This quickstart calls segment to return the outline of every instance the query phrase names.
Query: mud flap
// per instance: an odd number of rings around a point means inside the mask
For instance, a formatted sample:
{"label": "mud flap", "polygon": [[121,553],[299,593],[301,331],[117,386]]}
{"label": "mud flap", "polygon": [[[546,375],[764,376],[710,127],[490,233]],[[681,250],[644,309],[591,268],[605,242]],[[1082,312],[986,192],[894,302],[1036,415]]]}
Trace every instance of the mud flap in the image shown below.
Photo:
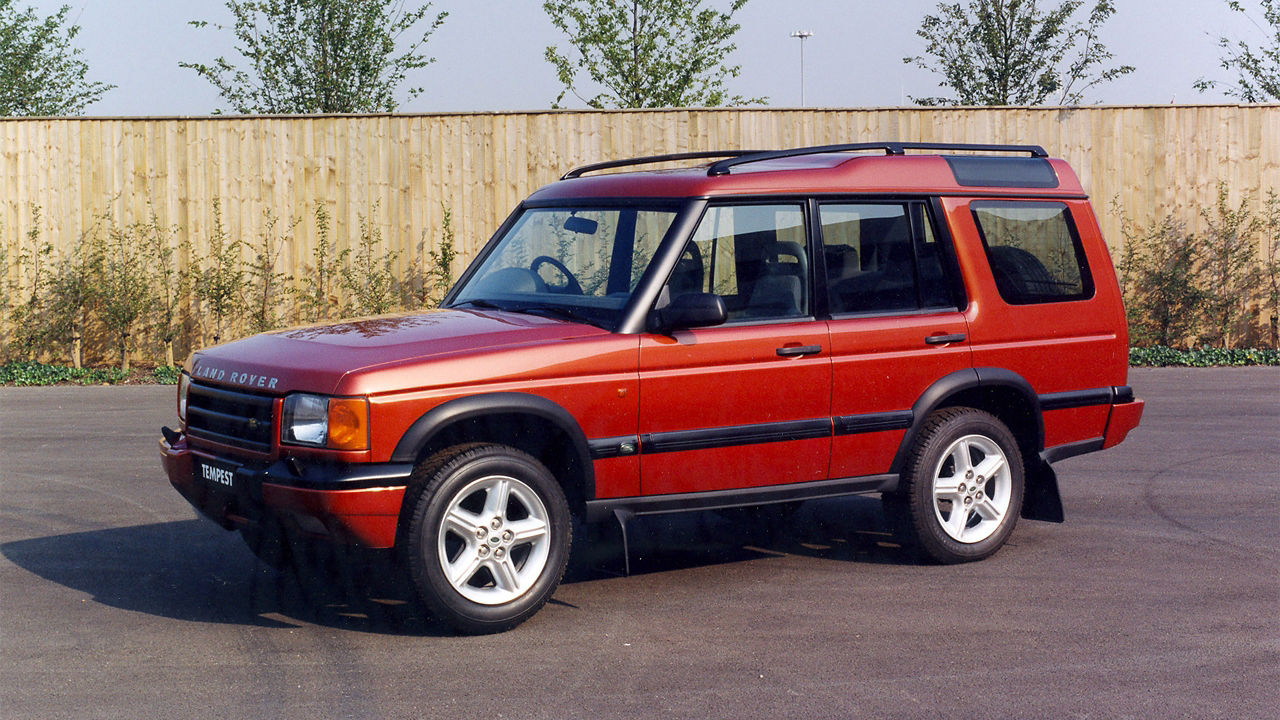
{"label": "mud flap", "polygon": [[1049,463],[1038,456],[1031,456],[1034,458],[1026,469],[1026,482],[1021,517],[1026,519],[1058,523],[1064,522],[1065,517],[1055,472]]}

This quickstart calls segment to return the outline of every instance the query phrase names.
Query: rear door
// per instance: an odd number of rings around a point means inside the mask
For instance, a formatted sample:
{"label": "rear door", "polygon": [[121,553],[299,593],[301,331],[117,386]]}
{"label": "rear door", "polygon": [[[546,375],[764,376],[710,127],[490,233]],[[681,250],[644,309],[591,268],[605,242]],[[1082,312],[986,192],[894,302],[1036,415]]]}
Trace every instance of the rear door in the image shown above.
{"label": "rear door", "polygon": [[816,207],[822,243],[833,369],[832,411],[834,430],[830,476],[837,478],[859,477],[887,473],[907,428],[913,423],[912,406],[930,385],[946,375],[972,367],[967,325],[960,308],[966,303],[949,242],[936,231],[927,203],[917,199],[898,202],[821,201]]}
{"label": "rear door", "polygon": [[816,480],[826,477],[830,447],[830,356],[826,323],[815,319],[804,204],[799,202],[710,205],[663,293],[667,299],[684,292],[713,292],[722,296],[729,311],[729,321],[721,326],[642,336],[640,347],[640,381],[641,487],[646,495],[733,489]]}

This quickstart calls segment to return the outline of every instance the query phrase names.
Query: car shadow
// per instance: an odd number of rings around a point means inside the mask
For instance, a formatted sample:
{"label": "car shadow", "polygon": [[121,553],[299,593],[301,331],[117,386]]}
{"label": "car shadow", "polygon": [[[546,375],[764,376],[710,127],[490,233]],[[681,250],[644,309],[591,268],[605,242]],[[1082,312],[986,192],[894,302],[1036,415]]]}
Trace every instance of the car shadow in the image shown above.
{"label": "car shadow", "polygon": [[92,597],[94,601],[108,606],[186,621],[272,627],[296,627],[299,621],[377,633],[432,634],[447,632],[425,620],[389,571],[390,559],[367,551],[359,556],[317,552],[298,559],[287,571],[276,571],[256,559],[236,534],[221,531],[205,520],[190,520],[81,532],[0,544],[0,554],[19,567],[45,579]]}
{"label": "car shadow", "polygon": [[[63,534],[0,544],[0,555],[34,575],[87,595],[103,605],[183,621],[286,628],[302,622],[372,633],[433,636],[453,633],[428,619],[398,575],[389,552],[310,550],[299,555],[284,572],[275,570],[256,559],[236,534],[224,532],[202,519],[179,521]],[[658,573],[793,554],[860,563],[913,563],[914,559],[893,542],[878,501],[864,497],[805,502],[781,524],[744,522],[732,513],[694,512],[631,519],[627,525],[631,576]],[[618,525],[610,521],[581,530],[565,583],[589,582],[626,575],[627,561]]]}
{"label": "car shadow", "polygon": [[857,496],[806,502],[775,511],[763,507],[758,513],[745,510],[705,511],[628,518],[625,550],[619,521],[609,520],[586,530],[586,550],[579,552],[566,577],[566,583],[627,574],[640,575],[786,555],[797,555],[841,561],[877,564],[918,564],[918,560],[905,544],[905,528],[885,513],[878,498]]}

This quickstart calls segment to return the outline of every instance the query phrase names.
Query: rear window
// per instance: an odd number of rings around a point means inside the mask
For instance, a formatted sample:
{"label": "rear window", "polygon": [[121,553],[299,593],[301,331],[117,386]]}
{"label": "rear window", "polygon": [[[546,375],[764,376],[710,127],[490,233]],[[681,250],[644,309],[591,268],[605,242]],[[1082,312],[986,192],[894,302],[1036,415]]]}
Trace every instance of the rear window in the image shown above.
{"label": "rear window", "polygon": [[999,292],[1004,300],[1011,304],[1044,303],[1086,299],[1093,296],[1094,287],[1076,229],[1065,204],[1056,202],[1020,202],[980,201],[970,204]]}

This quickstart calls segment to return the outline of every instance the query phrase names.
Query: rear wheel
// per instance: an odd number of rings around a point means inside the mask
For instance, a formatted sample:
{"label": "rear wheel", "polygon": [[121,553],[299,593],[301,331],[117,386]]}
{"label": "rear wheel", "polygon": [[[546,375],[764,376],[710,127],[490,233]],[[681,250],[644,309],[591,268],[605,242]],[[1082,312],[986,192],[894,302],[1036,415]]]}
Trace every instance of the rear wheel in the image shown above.
{"label": "rear wheel", "polygon": [[1024,489],[1024,471],[1018,446],[1012,434],[1002,422],[990,414],[973,408],[948,408],[933,414],[926,421],[911,451],[903,478],[906,486],[903,496],[913,538],[922,552],[933,559],[946,564],[983,559],[996,552],[1012,533],[1021,509]]}
{"label": "rear wheel", "polygon": [[490,633],[511,629],[535,613],[551,597],[564,572],[571,542],[571,519],[562,489],[548,470],[533,457],[509,447],[494,445],[470,445],[423,463],[422,491],[417,496],[400,549],[419,597],[435,616],[465,633]]}

